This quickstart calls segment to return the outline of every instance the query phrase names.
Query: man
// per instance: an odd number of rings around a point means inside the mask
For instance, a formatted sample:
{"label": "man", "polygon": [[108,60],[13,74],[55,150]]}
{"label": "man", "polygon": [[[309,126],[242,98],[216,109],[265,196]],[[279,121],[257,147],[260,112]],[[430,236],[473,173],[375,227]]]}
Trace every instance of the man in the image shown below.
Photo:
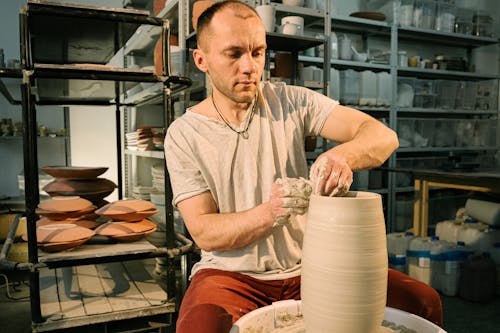
{"label": "man", "polygon": [[282,299],[300,299],[300,267],[303,226],[294,222],[290,216],[307,208],[307,198],[286,189],[278,179],[309,177],[304,148],[305,136],[317,135],[340,144],[321,155],[312,167],[311,177],[319,194],[332,195],[347,191],[352,181],[352,172],[381,165],[398,146],[396,133],[380,122],[359,111],[342,106],[338,102],[304,88],[260,81],[265,62],[266,33],[262,22],[252,7],[236,1],[216,3],[200,15],[197,26],[198,48],[193,53],[196,66],[209,77],[212,89],[211,96],[190,109],[169,127],[165,142],[166,158],[174,195],[174,204],[179,208],[188,230],[196,243],[202,250],[202,258],[193,268],[190,285],[183,299],[177,323],[177,332],[226,332],[234,321],[243,315],[257,308]]}

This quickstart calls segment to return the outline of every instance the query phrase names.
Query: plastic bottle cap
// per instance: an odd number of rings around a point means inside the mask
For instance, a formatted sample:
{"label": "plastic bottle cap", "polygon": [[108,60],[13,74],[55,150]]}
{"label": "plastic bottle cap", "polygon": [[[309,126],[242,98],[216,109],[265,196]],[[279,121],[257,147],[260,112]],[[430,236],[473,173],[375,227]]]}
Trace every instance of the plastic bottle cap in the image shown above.
{"label": "plastic bottle cap", "polygon": [[432,236],[431,240],[434,241],[436,241],[440,239],[439,236]]}
{"label": "plastic bottle cap", "polygon": [[414,235],[413,232],[409,231],[407,231],[406,233],[405,231],[405,236],[413,236]]}
{"label": "plastic bottle cap", "polygon": [[475,219],[468,217],[470,218],[466,218],[464,222],[465,223],[476,223],[479,221]]}
{"label": "plastic bottle cap", "polygon": [[465,246],[465,243],[462,241],[458,241],[457,244],[457,246]]}

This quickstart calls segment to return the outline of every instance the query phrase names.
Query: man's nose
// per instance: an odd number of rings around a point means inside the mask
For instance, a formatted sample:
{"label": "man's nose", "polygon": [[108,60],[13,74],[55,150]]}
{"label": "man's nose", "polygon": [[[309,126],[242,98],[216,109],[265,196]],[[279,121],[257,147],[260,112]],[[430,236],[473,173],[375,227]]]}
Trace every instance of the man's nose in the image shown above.
{"label": "man's nose", "polygon": [[246,54],[242,56],[240,60],[241,61],[240,65],[243,73],[253,73],[256,71],[257,65],[255,60],[251,54]]}

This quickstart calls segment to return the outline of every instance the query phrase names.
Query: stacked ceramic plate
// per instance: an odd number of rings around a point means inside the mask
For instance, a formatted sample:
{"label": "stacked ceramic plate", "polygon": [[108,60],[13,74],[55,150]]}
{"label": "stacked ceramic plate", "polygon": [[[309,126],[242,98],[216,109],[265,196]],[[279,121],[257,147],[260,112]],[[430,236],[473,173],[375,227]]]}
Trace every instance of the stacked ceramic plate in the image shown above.
{"label": "stacked ceramic plate", "polygon": [[108,237],[121,242],[127,242],[136,241],[141,239],[155,232],[157,228],[156,224],[146,219],[136,222],[116,221],[112,222],[108,222],[102,225],[96,229],[96,233],[99,235]]}
{"label": "stacked ceramic plate", "polygon": [[154,232],[157,228],[156,224],[146,219],[159,212],[156,206],[151,202],[139,199],[130,199],[126,200],[120,200],[106,205],[95,211],[97,215],[113,220],[102,225],[95,230],[97,234],[109,237],[119,241],[134,241],[142,238]]}
{"label": "stacked ceramic plate", "polygon": [[[76,247],[88,241],[91,237],[95,235],[95,231],[90,229],[73,224],[51,224],[37,227],[36,231],[38,247],[46,252],[58,252]],[[26,240],[25,236],[22,237]]]}
{"label": "stacked ceramic plate", "polygon": [[126,133],[126,144],[128,149],[133,150],[146,151],[150,150],[154,150],[155,146],[153,142],[154,133],[153,132],[153,127],[146,126],[138,128],[135,132]]}
{"label": "stacked ceramic plate", "polygon": [[137,199],[146,200],[150,200],[150,195],[152,188],[153,187],[145,186],[134,186],[132,190],[132,196]]}
{"label": "stacked ceramic plate", "polygon": [[152,129],[153,136],[152,141],[155,148],[155,149],[162,150],[164,149],[164,146],[165,132],[164,128],[154,128],[156,129]]}
{"label": "stacked ceramic plate", "polygon": [[43,189],[51,196],[79,196],[88,200],[99,207],[107,203],[104,198],[111,194],[117,186],[114,182],[105,178],[98,178],[98,176],[105,172],[109,168],[105,167],[87,167],[65,166],[48,166],[41,169],[45,172],[55,178],[55,180],[46,185]]}
{"label": "stacked ceramic plate", "polygon": [[84,217],[93,217],[93,212],[97,207],[89,200],[76,196],[57,196],[40,202],[35,212],[39,215],[43,216],[50,220],[57,220],[76,219]]}
{"label": "stacked ceramic plate", "polygon": [[164,182],[165,178],[164,165],[162,164],[158,164],[151,167],[152,182],[153,188],[154,188],[160,192],[164,192],[165,186]]}

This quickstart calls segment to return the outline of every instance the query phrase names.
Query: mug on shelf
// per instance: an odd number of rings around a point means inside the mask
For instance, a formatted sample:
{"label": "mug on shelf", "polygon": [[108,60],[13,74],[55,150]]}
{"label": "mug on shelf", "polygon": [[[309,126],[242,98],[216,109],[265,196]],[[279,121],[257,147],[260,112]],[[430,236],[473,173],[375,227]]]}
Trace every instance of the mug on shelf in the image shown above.
{"label": "mug on shelf", "polygon": [[303,30],[302,26],[298,25],[294,23],[286,23],[279,26],[278,31],[280,33],[290,35],[301,35],[303,34]]}

